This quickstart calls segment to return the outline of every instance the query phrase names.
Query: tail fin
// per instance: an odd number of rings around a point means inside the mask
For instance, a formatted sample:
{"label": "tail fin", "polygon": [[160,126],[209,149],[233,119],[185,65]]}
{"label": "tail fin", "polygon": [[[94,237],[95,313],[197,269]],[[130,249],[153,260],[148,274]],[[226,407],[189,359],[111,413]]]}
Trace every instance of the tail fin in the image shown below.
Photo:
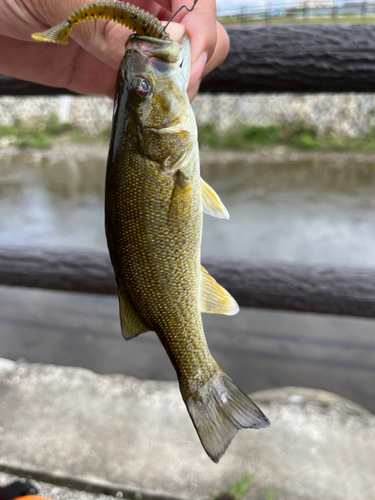
{"label": "tail fin", "polygon": [[244,393],[238,387],[228,375],[221,371],[217,371],[194,395],[182,390],[184,400],[203,447],[213,462],[218,463],[232,440],[240,428],[249,428],[256,429],[268,427],[270,423],[268,419],[253,401]]}
{"label": "tail fin", "polygon": [[32,34],[33,39],[39,42],[46,42],[58,44],[63,45],[68,45],[68,40],[69,34],[73,26],[69,21],[65,21],[45,31]]}

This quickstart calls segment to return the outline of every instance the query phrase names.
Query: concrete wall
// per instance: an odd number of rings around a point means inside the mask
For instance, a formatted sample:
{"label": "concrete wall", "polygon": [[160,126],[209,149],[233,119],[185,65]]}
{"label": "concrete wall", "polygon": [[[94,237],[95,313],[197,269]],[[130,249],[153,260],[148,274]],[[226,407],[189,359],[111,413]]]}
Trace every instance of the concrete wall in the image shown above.
{"label": "concrete wall", "polygon": [[[369,131],[375,124],[375,93],[357,93],[335,94],[328,93],[304,94],[279,93],[275,94],[202,94],[195,99],[193,106],[199,126],[212,121],[220,131],[225,131],[232,126],[240,124],[248,124],[264,126],[299,121],[317,127],[321,132],[331,131],[337,134],[349,136],[359,136]],[[43,97],[22,97],[2,96],[0,100],[0,125],[8,125],[18,118],[26,120],[36,120],[47,117],[53,113],[59,117],[60,121],[74,123],[88,133],[95,134],[110,124],[112,115],[112,101],[105,97],[77,97],[73,96]]]}

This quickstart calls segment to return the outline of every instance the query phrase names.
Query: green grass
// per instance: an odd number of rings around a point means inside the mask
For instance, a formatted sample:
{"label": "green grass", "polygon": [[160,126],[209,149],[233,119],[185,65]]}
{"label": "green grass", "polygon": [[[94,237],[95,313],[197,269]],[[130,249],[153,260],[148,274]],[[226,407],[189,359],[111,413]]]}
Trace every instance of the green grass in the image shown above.
{"label": "green grass", "polygon": [[17,146],[21,148],[28,148],[44,149],[53,145],[54,143],[63,141],[70,142],[85,142],[90,143],[94,142],[105,143],[109,141],[110,135],[110,126],[106,128],[96,136],[90,136],[74,125],[66,123],[60,123],[55,115],[51,115],[45,120],[34,120],[23,121],[17,118],[11,126],[0,126],[0,138],[7,137]]}
{"label": "green grass", "polygon": [[[210,500],[242,500],[255,480],[255,476],[245,472],[240,480],[236,482],[231,483],[230,491],[224,492],[217,492],[213,493]],[[278,488],[272,487],[265,487],[265,500],[276,500],[278,493]]]}
{"label": "green grass", "polygon": [[255,478],[255,476],[245,472],[242,477],[240,481],[231,483],[231,487],[230,494],[233,496],[234,500],[241,500],[249,489]]}
{"label": "green grass", "polygon": [[266,487],[265,492],[265,500],[276,500],[278,493],[278,488],[272,487]]}
{"label": "green grass", "polygon": [[201,147],[208,147],[214,149],[249,150],[256,150],[261,148],[270,147],[281,145],[299,150],[316,151],[333,151],[344,152],[351,151],[356,152],[375,153],[375,128],[371,129],[368,133],[360,137],[346,137],[340,136],[330,133],[322,134],[314,127],[301,123],[287,123],[289,124],[267,126],[263,127],[257,126],[242,126],[233,128],[229,130],[224,134],[219,134],[212,124],[205,125],[199,128],[199,142]]}
{"label": "green grass", "polygon": [[[321,134],[316,128],[297,122],[262,127],[258,126],[240,126],[232,128],[224,134],[219,134],[212,123],[199,127],[199,143],[201,147],[207,147],[213,149],[223,149],[251,151],[282,145],[296,150],[315,151],[327,151],[375,153],[375,127],[363,136],[354,138],[339,136],[331,133]],[[57,143],[65,142],[82,143],[92,143],[108,145],[110,139],[111,125],[106,126],[100,133],[94,136],[86,134],[79,128],[71,124],[59,123],[56,116],[52,115],[44,121],[38,120],[24,122],[17,119],[11,126],[0,126],[0,138],[8,137],[12,143],[21,148],[27,147],[41,149],[47,148]]]}
{"label": "green grass", "polygon": [[211,500],[242,500],[244,496],[250,487],[254,480],[255,476],[245,472],[240,480],[236,482],[231,482],[231,488],[229,492],[216,492],[211,496]]}

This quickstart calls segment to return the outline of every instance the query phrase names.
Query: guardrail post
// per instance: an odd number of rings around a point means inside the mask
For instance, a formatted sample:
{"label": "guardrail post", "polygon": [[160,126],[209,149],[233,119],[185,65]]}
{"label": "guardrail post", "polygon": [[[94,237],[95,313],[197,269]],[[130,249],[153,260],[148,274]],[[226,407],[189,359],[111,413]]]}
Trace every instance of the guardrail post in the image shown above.
{"label": "guardrail post", "polygon": [[364,17],[365,18],[367,14],[367,2],[365,1],[363,1],[361,5],[361,17]]}
{"label": "guardrail post", "polygon": [[308,4],[308,0],[305,0],[303,10],[303,18],[307,18],[308,16],[309,8]]}

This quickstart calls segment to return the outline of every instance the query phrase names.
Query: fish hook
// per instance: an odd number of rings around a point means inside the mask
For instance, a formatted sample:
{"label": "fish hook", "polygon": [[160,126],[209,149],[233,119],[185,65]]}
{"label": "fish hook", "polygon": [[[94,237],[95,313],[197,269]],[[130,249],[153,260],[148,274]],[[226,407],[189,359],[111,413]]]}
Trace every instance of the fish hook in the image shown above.
{"label": "fish hook", "polygon": [[164,33],[166,30],[166,29],[171,22],[180,11],[185,8],[188,12],[192,12],[195,7],[198,1],[199,0],[194,0],[192,7],[190,9],[185,5],[181,6],[172,16],[167,23],[164,28],[163,31]]}

